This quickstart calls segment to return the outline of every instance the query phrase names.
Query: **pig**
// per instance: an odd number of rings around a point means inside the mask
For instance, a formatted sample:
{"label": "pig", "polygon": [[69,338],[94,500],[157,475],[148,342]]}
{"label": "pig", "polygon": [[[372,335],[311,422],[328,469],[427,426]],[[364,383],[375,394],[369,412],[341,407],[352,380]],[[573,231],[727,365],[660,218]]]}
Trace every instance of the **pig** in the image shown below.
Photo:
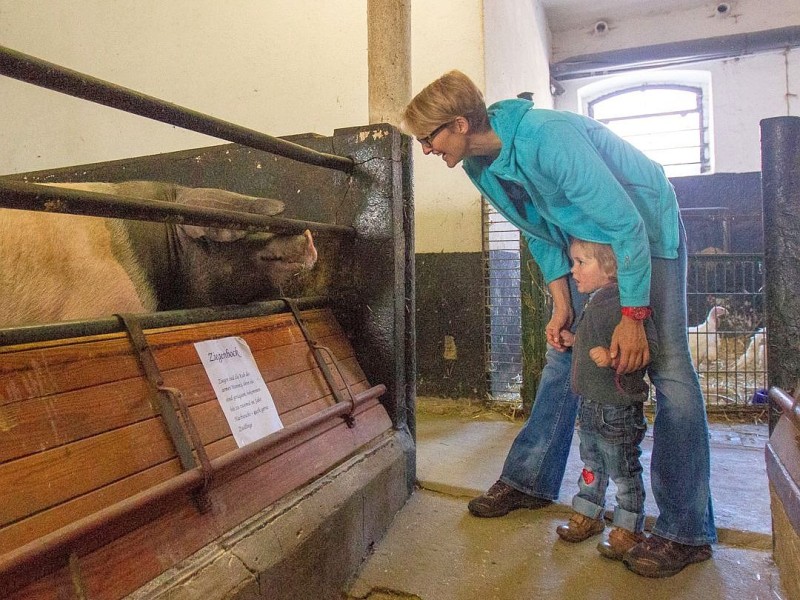
{"label": "pig", "polygon": [[[279,297],[290,278],[315,266],[317,253],[310,230],[298,235],[258,233],[183,225],[6,209],[0,211],[0,327],[38,324],[103,317],[118,313],[136,313],[217,305],[240,304]],[[277,200],[247,196],[217,188],[192,188],[164,182],[134,181],[117,183],[96,182],[47,184],[102,193],[276,216],[284,210],[284,204]]]}

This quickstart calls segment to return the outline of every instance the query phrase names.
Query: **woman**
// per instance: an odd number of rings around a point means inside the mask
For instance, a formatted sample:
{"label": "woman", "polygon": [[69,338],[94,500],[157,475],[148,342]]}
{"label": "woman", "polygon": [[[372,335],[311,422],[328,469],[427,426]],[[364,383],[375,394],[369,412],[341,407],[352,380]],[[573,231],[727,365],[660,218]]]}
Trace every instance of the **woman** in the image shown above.
{"label": "woman", "polygon": [[709,486],[709,448],[705,406],[696,373],[691,365],[686,330],[686,242],[674,191],[660,166],[593,119],[571,113],[534,108],[530,101],[520,99],[502,100],[487,109],[480,91],[465,74],[452,70],[427,86],[406,107],[401,128],[416,137],[426,155],[440,156],[450,169],[460,163],[481,194],[522,233],[547,282],[555,306],[545,334],[550,345],[532,413],[512,445],[500,478],[487,493],[470,501],[469,510],[477,516],[496,517],[518,508],[539,508],[557,499],[573,434],[578,398],[570,391],[570,351],[562,342],[561,332],[572,327],[584,300],[571,283],[567,244],[570,236],[612,246],[617,259],[622,314],[612,337],[611,353],[620,374],[638,370],[651,361],[642,321],[652,314],[662,346],[647,371],[656,389],[657,409],[651,465],[653,493],[660,512],[652,535],[626,553],[623,560],[628,568],[647,577],[671,576],[689,564],[710,558],[716,537]]}

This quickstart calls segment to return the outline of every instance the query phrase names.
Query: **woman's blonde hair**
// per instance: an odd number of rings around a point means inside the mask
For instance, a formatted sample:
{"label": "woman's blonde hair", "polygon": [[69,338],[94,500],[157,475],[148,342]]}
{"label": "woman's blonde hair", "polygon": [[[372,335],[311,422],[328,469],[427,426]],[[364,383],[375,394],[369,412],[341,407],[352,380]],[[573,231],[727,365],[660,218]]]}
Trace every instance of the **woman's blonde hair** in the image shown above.
{"label": "woman's blonde hair", "polygon": [[452,70],[431,83],[418,93],[407,106],[403,112],[400,128],[407,133],[419,137],[427,136],[439,126],[452,121],[460,115],[466,118],[473,132],[484,132],[489,128],[487,111],[483,95],[476,85],[463,73],[457,70]]}
{"label": "woman's blonde hair", "polygon": [[591,257],[597,260],[603,272],[611,279],[617,280],[617,262],[616,257],[610,245],[573,238],[571,243],[584,251]]}

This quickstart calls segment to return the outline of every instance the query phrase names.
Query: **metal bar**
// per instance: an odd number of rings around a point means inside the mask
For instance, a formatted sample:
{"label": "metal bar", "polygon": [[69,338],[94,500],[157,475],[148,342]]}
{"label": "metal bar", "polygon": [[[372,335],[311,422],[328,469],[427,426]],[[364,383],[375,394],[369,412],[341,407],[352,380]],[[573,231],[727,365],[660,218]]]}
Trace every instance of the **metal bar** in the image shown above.
{"label": "metal bar", "polygon": [[132,346],[136,353],[137,358],[146,378],[151,402],[158,410],[179,457],[183,470],[189,470],[198,466],[193,455],[191,445],[181,426],[176,409],[169,394],[160,389],[164,384],[163,378],[155,360],[152,350],[148,343],[139,320],[136,315],[126,314],[117,315],[126,330]]}
{"label": "metal bar", "polygon": [[727,214],[722,217],[722,227],[723,249],[724,252],[730,252],[731,244],[730,220],[730,216]]}
{"label": "metal bar", "polygon": [[[140,321],[144,329],[153,329],[174,326],[263,316],[289,312],[284,301],[276,300],[248,304],[167,311],[140,315]],[[70,321],[52,324],[27,326],[0,329],[0,347],[12,345],[33,343],[52,340],[125,332],[116,316],[101,319],[78,321]],[[294,299],[300,310],[322,307],[333,304],[339,299],[349,295],[343,294],[339,296],[317,296]]]}
{"label": "metal bar", "polygon": [[[289,298],[282,298],[292,313],[298,326],[311,350],[317,364],[337,403],[344,403],[345,401],[339,390],[316,341],[308,330],[300,315],[299,310],[293,300]],[[342,380],[346,383],[342,374]]]}
{"label": "metal bar", "polygon": [[288,233],[301,233],[307,229],[313,232],[326,232],[354,236],[355,229],[349,226],[305,221],[219,209],[187,206],[163,201],[127,197],[75,189],[4,180],[0,180],[0,207],[15,209],[151,221],[253,231],[262,231]]}
{"label": "metal bar", "polygon": [[354,169],[354,161],[350,158],[320,152],[212,117],[73,70],[69,69],[5,47],[0,46],[0,74],[45,88],[166,123],[275,154],[309,164],[334,169],[348,173]]}
{"label": "metal bar", "polygon": [[790,395],[782,389],[773,385],[769,390],[768,394],[782,412],[791,422],[796,429],[800,430],[800,404]]}
{"label": "metal bar", "polygon": [[213,476],[209,458],[201,438],[182,393],[179,389],[168,387],[161,385],[157,391],[167,394],[168,398],[172,405],[178,408],[182,417],[182,422],[196,452],[199,465],[204,477],[203,487],[193,493],[195,501],[201,514],[211,509],[211,501],[208,494]]}
{"label": "metal bar", "polygon": [[[0,557],[0,597],[5,597],[68,563],[69,555],[83,556],[156,518],[171,506],[176,497],[201,489],[204,484],[204,474],[200,468],[184,472],[142,492],[81,519],[12,551]],[[216,482],[221,481],[218,476],[294,436],[351,410],[350,403],[331,406],[248,445],[231,451],[210,462]],[[386,386],[379,384],[356,395],[352,401],[357,406],[385,394]]]}

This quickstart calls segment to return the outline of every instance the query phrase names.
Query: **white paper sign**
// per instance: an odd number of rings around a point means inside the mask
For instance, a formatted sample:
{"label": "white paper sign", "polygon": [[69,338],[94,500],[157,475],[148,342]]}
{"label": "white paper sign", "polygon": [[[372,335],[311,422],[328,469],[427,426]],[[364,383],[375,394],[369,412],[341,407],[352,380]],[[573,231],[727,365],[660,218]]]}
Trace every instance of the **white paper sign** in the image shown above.
{"label": "white paper sign", "polygon": [[283,428],[272,397],[260,373],[247,343],[240,337],[228,337],[219,339],[202,341],[194,344],[239,448]]}

